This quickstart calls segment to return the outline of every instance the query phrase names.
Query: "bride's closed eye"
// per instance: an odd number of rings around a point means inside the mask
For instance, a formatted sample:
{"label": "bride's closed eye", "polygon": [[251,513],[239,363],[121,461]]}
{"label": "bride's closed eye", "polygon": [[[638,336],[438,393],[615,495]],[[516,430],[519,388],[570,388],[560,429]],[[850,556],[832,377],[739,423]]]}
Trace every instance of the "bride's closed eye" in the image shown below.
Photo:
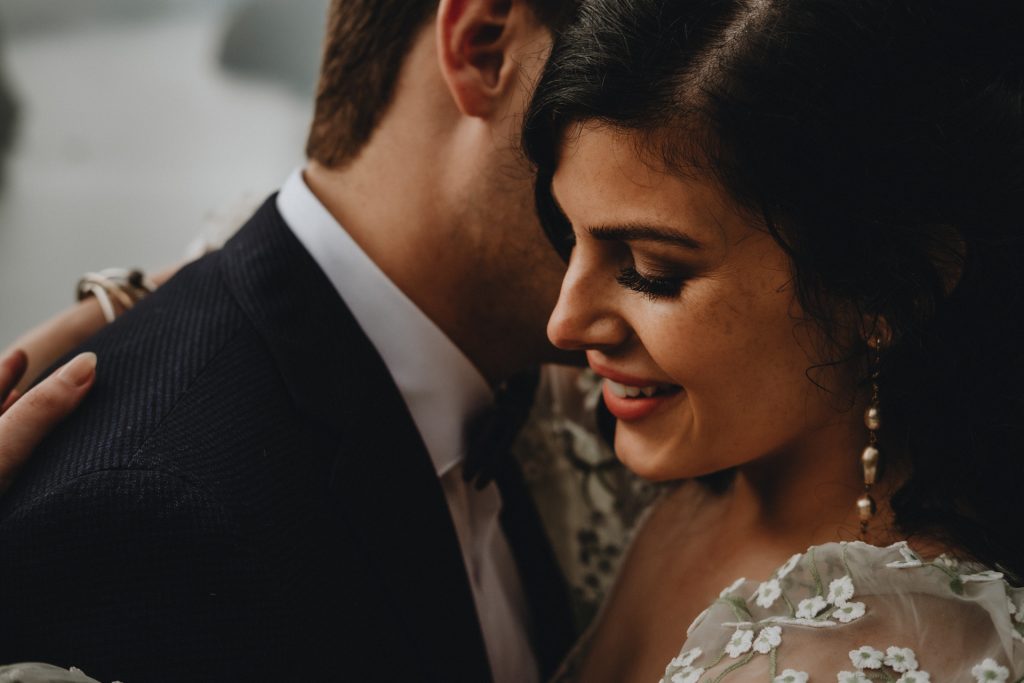
{"label": "bride's closed eye", "polygon": [[618,252],[623,263],[616,277],[618,284],[653,301],[675,299],[681,294],[685,284],[693,275],[692,269],[679,263],[682,253],[690,255],[703,250],[703,244],[682,230],[666,227],[655,227],[641,223],[590,227],[587,231],[590,236],[613,252]]}
{"label": "bride's closed eye", "polygon": [[678,297],[682,291],[688,276],[684,275],[667,273],[651,274],[641,274],[634,264],[621,269],[616,279],[619,284],[628,289],[642,294],[650,300],[671,299]]}

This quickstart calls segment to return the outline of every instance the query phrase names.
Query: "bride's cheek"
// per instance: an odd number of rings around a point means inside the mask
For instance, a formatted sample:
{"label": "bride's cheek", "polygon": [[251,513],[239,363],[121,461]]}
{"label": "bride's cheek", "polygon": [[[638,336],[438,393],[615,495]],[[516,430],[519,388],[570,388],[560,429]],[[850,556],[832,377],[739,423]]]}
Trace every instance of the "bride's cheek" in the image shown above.
{"label": "bride's cheek", "polygon": [[666,313],[661,320],[656,340],[648,349],[655,361],[683,387],[714,385],[722,380],[721,371],[741,360],[741,354],[736,351],[736,322],[717,310],[721,302],[695,296],[684,302],[676,303],[674,311]]}

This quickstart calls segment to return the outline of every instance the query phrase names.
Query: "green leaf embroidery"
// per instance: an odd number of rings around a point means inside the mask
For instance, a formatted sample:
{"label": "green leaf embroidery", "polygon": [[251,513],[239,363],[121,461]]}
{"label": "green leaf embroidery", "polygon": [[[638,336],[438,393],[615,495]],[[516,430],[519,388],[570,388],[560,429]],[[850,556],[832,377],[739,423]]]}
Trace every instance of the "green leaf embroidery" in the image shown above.
{"label": "green leaf embroidery", "polygon": [[789,610],[789,614],[790,618],[795,618],[797,609],[796,607],[789,598],[783,590],[782,596]]}
{"label": "green leaf embroidery", "polygon": [[733,611],[738,621],[752,621],[753,619],[745,601],[739,598],[734,597],[730,595],[719,599],[717,602],[727,604]]}
{"label": "green leaf embroidery", "polygon": [[754,653],[752,651],[742,659],[729,666],[713,679],[711,683],[718,683],[726,676],[736,670],[750,663],[754,657]]}
{"label": "green leaf embroidery", "polygon": [[810,571],[815,582],[816,590],[816,595],[820,596],[824,596],[824,587],[823,582],[817,568],[816,564],[814,548],[811,548],[808,552],[806,559]]}

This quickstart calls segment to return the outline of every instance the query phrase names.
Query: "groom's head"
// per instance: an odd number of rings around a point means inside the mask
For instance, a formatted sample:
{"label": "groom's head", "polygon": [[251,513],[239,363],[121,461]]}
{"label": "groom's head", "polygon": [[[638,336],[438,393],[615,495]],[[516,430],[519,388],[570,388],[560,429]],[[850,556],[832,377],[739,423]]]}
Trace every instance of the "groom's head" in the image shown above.
{"label": "groom's head", "polygon": [[[403,65],[416,39],[437,16],[440,0],[331,0],[313,124],[307,144],[307,156],[328,167],[336,167],[354,159],[370,138],[392,101]],[[481,44],[498,41],[508,22],[513,5],[520,4],[527,8],[540,27],[552,32],[568,23],[579,0],[504,0],[492,1],[460,0],[446,5],[444,12],[450,17],[452,11],[471,18],[475,12],[487,25],[479,29],[476,38]]]}
{"label": "groom's head", "polygon": [[545,240],[533,208],[532,171],[520,151],[519,136],[523,115],[550,48],[554,32],[573,17],[579,0],[332,0],[322,68],[307,151],[310,162],[306,177],[314,191],[391,279],[458,344],[486,375],[494,380],[551,356],[544,329],[565,267]]}

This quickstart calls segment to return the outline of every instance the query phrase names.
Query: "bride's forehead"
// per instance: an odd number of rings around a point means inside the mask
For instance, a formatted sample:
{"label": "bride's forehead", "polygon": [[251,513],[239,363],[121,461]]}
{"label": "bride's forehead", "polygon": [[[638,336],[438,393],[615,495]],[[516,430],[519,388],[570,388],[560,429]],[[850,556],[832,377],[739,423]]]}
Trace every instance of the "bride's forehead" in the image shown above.
{"label": "bride's forehead", "polygon": [[689,232],[699,233],[698,239],[707,243],[732,242],[748,235],[752,221],[709,174],[681,172],[658,161],[648,147],[648,141],[639,133],[593,124],[581,125],[565,137],[559,163],[553,178],[551,193],[572,222],[583,224],[638,224],[677,225]]}

